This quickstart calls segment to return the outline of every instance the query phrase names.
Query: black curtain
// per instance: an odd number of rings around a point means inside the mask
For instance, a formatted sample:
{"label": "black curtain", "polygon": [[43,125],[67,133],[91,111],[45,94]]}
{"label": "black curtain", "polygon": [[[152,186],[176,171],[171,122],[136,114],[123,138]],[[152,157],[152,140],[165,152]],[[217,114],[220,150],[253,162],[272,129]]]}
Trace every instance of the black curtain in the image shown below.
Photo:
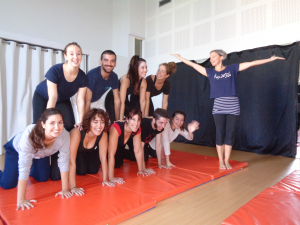
{"label": "black curtain", "polygon": [[[264,154],[280,155],[290,157],[295,157],[296,153],[297,121],[297,85],[299,74],[299,67],[300,53],[299,42],[286,46],[279,46],[275,45],[237,52],[229,53],[227,59],[222,63],[225,65],[240,63],[269,58],[273,55],[284,57],[286,60],[277,60],[266,64],[253,67],[239,73],[237,80],[237,88],[241,109],[241,113],[237,120],[236,129],[236,134],[233,149],[241,150]],[[187,117],[186,122],[188,123],[192,120],[196,120],[200,122],[200,129],[194,133],[194,140],[190,143],[208,146],[215,146],[215,126],[212,114],[213,103],[214,99],[210,99],[210,85],[208,79],[192,68],[182,63],[177,63],[177,72],[170,77],[171,89],[169,100],[168,112],[171,114],[174,110],[179,109],[187,113]],[[200,65],[212,68],[209,59]],[[189,142],[179,136],[175,141],[184,142]]]}

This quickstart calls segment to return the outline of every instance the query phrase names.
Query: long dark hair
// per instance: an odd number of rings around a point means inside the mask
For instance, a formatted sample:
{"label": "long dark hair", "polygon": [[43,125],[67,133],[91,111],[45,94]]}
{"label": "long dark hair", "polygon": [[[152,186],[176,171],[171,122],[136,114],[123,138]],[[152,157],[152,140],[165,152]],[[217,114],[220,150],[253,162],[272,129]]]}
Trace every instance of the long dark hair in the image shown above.
{"label": "long dark hair", "polygon": [[130,83],[134,89],[134,94],[139,94],[138,86],[139,80],[138,68],[141,62],[145,62],[147,61],[142,58],[141,58],[137,55],[135,55],[131,58],[128,71],[127,76],[128,79],[129,77]]}
{"label": "long dark hair", "polygon": [[182,132],[185,128],[185,123],[186,115],[183,111],[177,110],[175,110],[172,115],[171,119],[172,123],[174,118],[177,114],[183,115],[184,117],[184,121],[180,128],[180,129]]}
{"label": "long dark hair", "polygon": [[40,118],[37,122],[35,126],[31,132],[30,131],[29,138],[30,139],[33,149],[34,147],[35,152],[39,151],[37,150],[44,147],[43,142],[45,139],[45,131],[43,127],[42,126],[42,122],[45,124],[49,117],[53,115],[60,115],[62,118],[63,120],[63,115],[61,111],[55,108],[47,108],[42,114]]}

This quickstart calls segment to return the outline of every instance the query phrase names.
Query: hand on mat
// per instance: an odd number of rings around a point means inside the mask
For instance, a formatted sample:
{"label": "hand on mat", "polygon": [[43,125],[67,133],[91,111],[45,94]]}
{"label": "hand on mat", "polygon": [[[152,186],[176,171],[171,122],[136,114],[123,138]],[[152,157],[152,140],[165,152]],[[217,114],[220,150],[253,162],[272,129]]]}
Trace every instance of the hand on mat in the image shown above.
{"label": "hand on mat", "polygon": [[194,120],[192,122],[188,124],[188,130],[191,134],[192,133],[196,130],[199,129],[199,122],[198,122]]}
{"label": "hand on mat", "polygon": [[158,165],[159,168],[161,169],[162,168],[169,169],[173,168],[171,166],[163,165]]}
{"label": "hand on mat", "polygon": [[271,58],[273,61],[278,59],[281,60],[285,60],[285,58],[273,55]]}
{"label": "hand on mat", "polygon": [[113,182],[115,185],[115,183],[122,184],[126,182],[122,179],[124,178],[114,177],[110,179],[110,182]]}
{"label": "hand on mat", "polygon": [[77,127],[80,132],[82,129],[82,124],[81,123],[76,123],[74,126],[76,129]]}
{"label": "hand on mat", "polygon": [[168,162],[167,161],[166,166],[171,167],[177,167],[175,165],[170,162]]}
{"label": "hand on mat", "polygon": [[56,196],[61,195],[63,199],[64,197],[69,198],[73,196],[73,195],[70,191],[66,190],[63,190],[61,191],[57,193],[56,193],[55,197],[58,197]]}
{"label": "hand on mat", "polygon": [[152,169],[151,168],[149,169],[145,168],[143,171],[139,171],[137,174],[137,175],[142,174],[140,175],[146,176],[144,175],[148,176],[152,174],[153,174],[157,173]]}
{"label": "hand on mat", "polygon": [[115,183],[110,181],[103,181],[102,184],[104,187],[106,185],[110,187],[114,187],[115,185]]}
{"label": "hand on mat", "polygon": [[151,175],[147,173],[148,172],[142,171],[138,171],[137,176],[140,175],[147,176]]}
{"label": "hand on mat", "polygon": [[35,200],[30,200],[24,199],[17,202],[17,208],[16,210],[20,209],[18,208],[22,208],[23,211],[25,207],[28,209],[35,207],[30,203],[33,202],[38,202]]}
{"label": "hand on mat", "polygon": [[83,188],[73,187],[70,191],[71,193],[76,195],[79,196],[86,194],[84,193],[84,189]]}

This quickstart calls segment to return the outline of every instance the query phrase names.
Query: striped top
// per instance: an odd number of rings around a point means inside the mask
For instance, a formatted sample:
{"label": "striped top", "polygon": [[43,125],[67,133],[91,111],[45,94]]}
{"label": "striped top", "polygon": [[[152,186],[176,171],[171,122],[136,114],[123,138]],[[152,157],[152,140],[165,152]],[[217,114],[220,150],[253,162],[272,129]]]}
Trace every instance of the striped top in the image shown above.
{"label": "striped top", "polygon": [[239,98],[234,96],[232,97],[223,97],[215,98],[214,103],[213,110],[212,114],[225,114],[240,115],[240,111]]}

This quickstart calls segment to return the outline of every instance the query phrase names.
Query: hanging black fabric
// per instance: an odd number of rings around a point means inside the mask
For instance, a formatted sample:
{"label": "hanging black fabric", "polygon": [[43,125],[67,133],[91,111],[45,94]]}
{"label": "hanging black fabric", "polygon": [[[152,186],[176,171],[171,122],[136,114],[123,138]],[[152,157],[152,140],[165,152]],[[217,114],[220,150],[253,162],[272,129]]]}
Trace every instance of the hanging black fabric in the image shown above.
{"label": "hanging black fabric", "polygon": [[[234,149],[255,152],[261,154],[265,154],[280,155],[290,157],[295,157],[296,153],[296,143],[297,127],[296,123],[297,109],[296,105],[297,101],[297,85],[299,74],[299,58],[300,53],[299,42],[288,46],[276,46],[276,45],[231,53],[223,63],[225,65],[240,63],[269,58],[273,55],[284,57],[286,61],[278,60],[262,65],[252,67],[244,71],[239,72],[237,80],[237,88],[241,109],[241,114],[237,120]],[[177,72],[170,77],[171,87],[168,110],[170,114],[177,108],[187,113],[187,121],[196,120],[200,122],[200,129],[194,133],[194,139],[191,143],[208,146],[215,146],[215,126],[212,114],[213,100],[209,98],[210,92],[210,85],[207,77],[201,75],[197,71],[183,63],[177,63]],[[201,64],[203,66],[213,68],[208,60]],[[176,141],[183,142],[187,142],[184,138],[178,137]]]}

